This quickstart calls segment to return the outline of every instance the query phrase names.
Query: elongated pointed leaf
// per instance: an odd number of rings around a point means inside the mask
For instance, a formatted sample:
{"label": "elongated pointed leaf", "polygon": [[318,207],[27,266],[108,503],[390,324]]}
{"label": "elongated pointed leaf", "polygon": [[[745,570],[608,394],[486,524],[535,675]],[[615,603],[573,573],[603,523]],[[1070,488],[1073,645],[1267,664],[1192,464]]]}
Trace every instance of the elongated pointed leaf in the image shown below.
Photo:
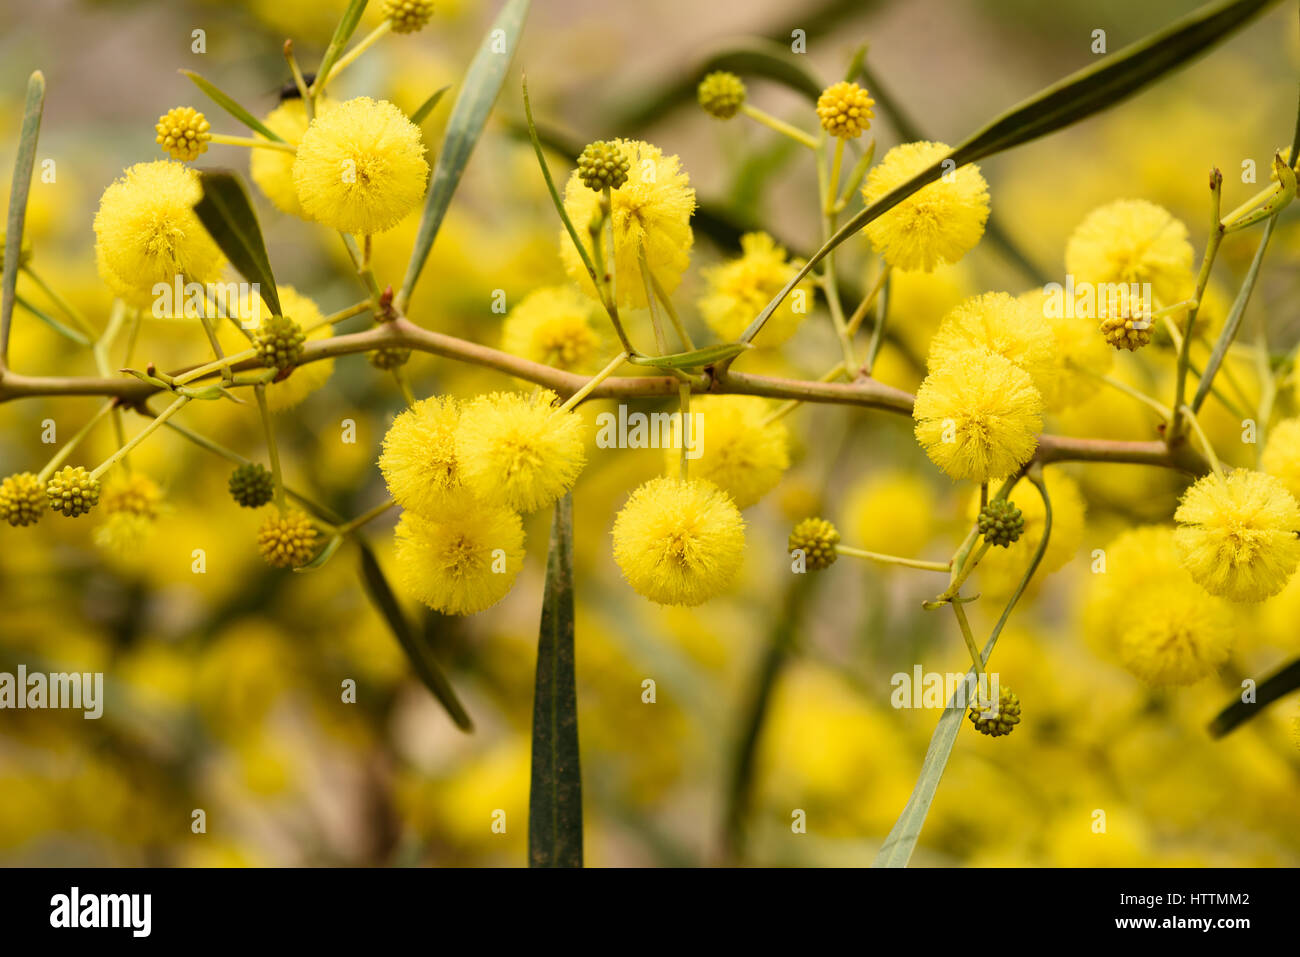
{"label": "elongated pointed leaf", "polygon": [[362,583],[371,600],[380,612],[409,659],[417,675],[447,712],[457,727],[466,732],[473,731],[473,723],[457,696],[450,682],[432,654],[423,636],[418,637],[412,628],[368,543],[358,537]]}
{"label": "elongated pointed leaf", "polygon": [[1212,389],[1215,376],[1236,336],[1255,285],[1263,258],[1277,220],[1273,217],[1266,225],[1254,257],[1226,319],[1222,330],[1199,381],[1198,388],[1191,404],[1193,412],[1198,411]]}
{"label": "elongated pointed leaf", "polygon": [[325,87],[331,70],[343,52],[343,49],[355,31],[367,5],[367,0],[351,0],[337,25],[317,71],[315,85],[322,91]]}
{"label": "elongated pointed leaf", "polygon": [[200,173],[203,196],[194,208],[200,220],[224,254],[246,280],[257,285],[262,298],[275,317],[281,315],[281,306],[261,231],[248,194],[239,175],[228,171],[205,171]]}
{"label": "elongated pointed leaf", "polygon": [[430,95],[410,117],[412,122],[418,125],[430,114],[450,88],[450,86],[445,86]]}
{"label": "elongated pointed leaf", "polygon": [[5,250],[2,281],[0,285],[0,367],[7,361],[10,328],[15,299],[17,275],[20,263],[27,204],[44,101],[45,81],[42,73],[36,70],[29,78],[23,119],[18,143],[6,222]]}
{"label": "elongated pointed leaf", "polygon": [[1300,658],[1284,666],[1260,682],[1256,687],[1254,700],[1246,703],[1239,698],[1220,712],[1209,725],[1209,732],[1212,737],[1219,738],[1262,713],[1265,707],[1284,696],[1300,688]]}
{"label": "elongated pointed leaf", "polygon": [[284,139],[273,131],[226,93],[197,73],[187,70],[179,70],[186,76],[219,106],[250,129],[273,141],[284,143]]}
{"label": "elongated pointed leaf", "polygon": [[[907,867],[920,836],[925,820],[950,756],[965,713],[965,705],[958,706],[958,697],[977,671],[973,666],[967,674],[967,681],[960,685],[948,702],[933,734],[912,794],[873,862],[872,867]],[[1042,537],[1026,572],[1004,609],[981,653],[981,662],[987,662],[1010,615],[1040,564],[1049,542],[1052,526],[1052,510],[1049,495],[1041,479],[1031,477],[1042,499],[1044,507],[1044,525]]]}
{"label": "elongated pointed leaf", "polygon": [[470,156],[481,135],[501,88],[518,43],[531,0],[508,0],[480,46],[468,70],[448,123],[442,149],[437,159],[420,225],[397,304],[399,308],[404,308],[420,275]]}
{"label": "elongated pointed leaf", "polygon": [[660,368],[691,369],[701,368],[736,356],[753,347],[746,343],[724,343],[706,347],[689,352],[662,356],[635,356],[628,359],[630,363]]}
{"label": "elongated pointed leaf", "polygon": [[532,761],[529,812],[529,863],[531,867],[581,867],[583,862],[582,799],[574,657],[574,615],[571,493],[556,502],[552,529],[538,647],[532,738]]}
{"label": "elongated pointed leaf", "polygon": [[1098,62],[1059,81],[994,120],[961,143],[953,151],[850,219],[814,254],[741,335],[741,341],[750,341],[788,294],[830,252],[888,210],[947,172],[1064,128],[1116,104],[1167,73],[1197,57],[1278,0],[1222,0],[1196,12]]}

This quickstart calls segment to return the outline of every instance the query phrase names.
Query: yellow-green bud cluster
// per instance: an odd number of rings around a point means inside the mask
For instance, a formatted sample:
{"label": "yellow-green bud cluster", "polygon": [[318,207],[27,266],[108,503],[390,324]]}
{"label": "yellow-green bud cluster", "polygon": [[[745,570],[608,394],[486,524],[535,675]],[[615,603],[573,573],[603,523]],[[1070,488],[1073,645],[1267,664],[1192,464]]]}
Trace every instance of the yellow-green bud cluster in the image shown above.
{"label": "yellow-green bud cluster", "polygon": [[585,186],[597,192],[601,192],[606,188],[617,189],[626,183],[630,166],[630,161],[622,149],[614,142],[596,141],[586,146],[577,160],[579,177]]}
{"label": "yellow-green bud cluster", "polygon": [[0,481],[0,517],[14,527],[30,525],[38,521],[46,508],[47,500],[45,489],[35,474],[24,472],[9,476]]}
{"label": "yellow-green bud cluster", "polygon": [[824,90],[818,100],[816,109],[821,125],[830,135],[840,138],[856,138],[869,127],[874,114],[872,108],[875,102],[865,90],[855,83],[839,82]]}
{"label": "yellow-green bud cluster", "polygon": [[211,139],[210,124],[202,113],[191,107],[177,107],[162,116],[155,126],[157,142],[172,158],[183,161],[192,161],[207,150],[208,143]]}
{"label": "yellow-green bud cluster", "polygon": [[1135,316],[1119,315],[1105,318],[1101,323],[1100,328],[1107,342],[1116,348],[1134,351],[1148,344],[1152,338],[1154,323],[1139,310]]}
{"label": "yellow-green bud cluster", "polygon": [[1022,536],[1024,529],[1024,519],[1021,511],[1007,499],[995,499],[990,501],[981,509],[977,520],[978,530],[988,544],[1001,547],[1008,547]]}
{"label": "yellow-green bud cluster", "polygon": [[272,473],[258,463],[248,463],[237,467],[231,474],[228,485],[230,493],[239,505],[246,508],[258,508],[270,502],[274,493],[274,482]]}
{"label": "yellow-green bud cluster", "polygon": [[408,33],[420,31],[430,20],[434,11],[434,0],[386,0],[384,7],[384,15],[392,25],[392,30],[397,33]]}
{"label": "yellow-green bud cluster", "polygon": [[54,474],[46,485],[45,491],[49,508],[70,517],[77,517],[90,511],[99,501],[101,486],[99,481],[91,476],[83,466],[64,468]]}
{"label": "yellow-green bud cluster", "polygon": [[999,691],[999,701],[995,712],[992,702],[976,702],[969,710],[968,718],[980,733],[995,737],[1009,734],[1021,720],[1021,708],[1018,696],[1009,689],[1004,688]]}
{"label": "yellow-green bud cluster", "polygon": [[835,562],[838,556],[835,546],[840,540],[840,536],[836,528],[828,521],[817,518],[809,518],[803,520],[796,525],[789,536],[788,549],[791,553],[802,549],[806,568],[812,570],[823,570]]}
{"label": "yellow-green bud cluster", "polygon": [[369,362],[377,369],[388,371],[401,367],[409,361],[411,354],[411,349],[399,346],[383,346],[369,353]]}
{"label": "yellow-green bud cluster", "polygon": [[254,335],[253,344],[263,365],[269,368],[285,369],[296,365],[303,355],[305,335],[299,325],[291,319],[281,316],[273,316],[263,323]]}
{"label": "yellow-green bud cluster", "polygon": [[739,111],[746,98],[746,88],[740,77],[733,73],[724,71],[716,71],[705,76],[698,86],[697,94],[700,105],[708,113],[718,119],[730,119]]}
{"label": "yellow-green bud cluster", "polygon": [[316,552],[317,532],[309,517],[301,511],[291,510],[269,516],[258,531],[259,551],[266,562],[273,567],[284,568],[300,567],[311,561]]}

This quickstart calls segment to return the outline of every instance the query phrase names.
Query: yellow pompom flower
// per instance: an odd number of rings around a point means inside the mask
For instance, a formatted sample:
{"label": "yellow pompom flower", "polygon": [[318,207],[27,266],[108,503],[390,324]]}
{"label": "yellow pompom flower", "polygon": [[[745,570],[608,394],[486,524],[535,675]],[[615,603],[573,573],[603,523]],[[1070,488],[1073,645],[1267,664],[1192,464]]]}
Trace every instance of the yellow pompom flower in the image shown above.
{"label": "yellow pompom flower", "polygon": [[192,161],[207,150],[208,143],[211,139],[210,124],[203,113],[197,111],[192,107],[177,107],[160,117],[155,127],[157,143],[175,160]]}
{"label": "yellow pompom flower", "polygon": [[455,433],[455,454],[462,482],[483,501],[526,513],[547,507],[571,488],[585,464],[582,418],[555,406],[557,395],[546,389],[530,395],[519,393],[496,393],[479,396],[464,406]]}
{"label": "yellow pompom flower", "polygon": [[132,166],[104,191],[94,221],[97,263],[102,280],[117,294],[136,306],[148,306],[154,297],[153,287],[160,283],[172,286],[179,275],[187,282],[209,283],[219,279],[224,257],[192,210],[203,194],[196,171],[175,161],[161,160]]}
{"label": "yellow pompom flower", "polygon": [[1060,376],[1052,331],[1043,317],[1034,313],[1024,302],[1005,293],[994,292],[971,297],[954,308],[942,322],[931,342],[928,365],[931,369],[943,365],[954,356],[982,347],[1007,359],[1027,373],[1040,393],[1046,394]]}
{"label": "yellow pompom flower", "polygon": [[[640,260],[643,252],[651,273],[669,294],[677,287],[688,264],[693,238],[689,220],[696,206],[695,194],[677,156],[664,156],[660,149],[644,141],[612,140],[630,163],[626,182],[611,192],[617,293],[619,305],[643,309],[647,304]],[[586,240],[586,228],[598,215],[602,196],[584,185],[579,170],[575,169],[564,190],[565,208],[580,236]],[[592,297],[599,296],[566,229],[561,231],[561,253],[567,273]]]}
{"label": "yellow pompom flower", "polygon": [[[701,271],[707,290],[698,303],[701,315],[714,333],[724,340],[736,340],[763,309],[796,273],[797,264],[789,260],[785,251],[768,233],[754,232],[741,236],[742,256]],[[792,336],[811,308],[810,291],[801,285],[792,291],[769,318],[756,341],[757,345],[772,347],[783,344]]]}
{"label": "yellow pompom flower", "polygon": [[1181,564],[1173,527],[1149,525],[1126,530],[1105,546],[1094,561],[1083,601],[1082,630],[1101,653],[1118,658],[1127,670],[1143,681],[1156,685],[1189,685],[1210,675],[1226,660],[1235,638],[1234,614],[1230,605],[1196,585]]}
{"label": "yellow pompom flower", "polygon": [[658,477],[637,488],[617,516],[612,531],[614,557],[630,587],[643,596],[662,605],[696,606],[719,594],[731,583],[742,561],[745,543],[744,521],[732,500],[708,481]]}
{"label": "yellow pompom flower", "polygon": [[395,226],[418,205],[425,192],[429,169],[419,129],[392,103],[358,96],[316,116],[300,139],[292,173],[298,199],[304,214],[330,228],[359,235],[382,233]]}
{"label": "yellow pompom flower", "polygon": [[446,614],[463,615],[474,614],[494,605],[509,592],[524,560],[524,533],[520,516],[506,508],[484,504],[463,489],[449,496],[445,507],[435,517],[404,511],[396,529],[396,557],[400,578],[406,590],[429,607]]}
{"label": "yellow pompom flower", "polygon": [[[957,262],[979,242],[990,212],[988,187],[977,166],[968,163],[913,194],[867,225],[864,230],[874,247],[890,265],[902,270],[933,271],[938,265]],[[943,143],[921,141],[893,147],[868,175],[863,191],[865,202],[870,205],[950,153],[952,149]]]}
{"label": "yellow pompom flower", "polygon": [[[737,508],[744,509],[757,502],[777,485],[789,465],[788,432],[782,422],[764,423],[769,408],[766,400],[751,396],[708,396],[693,400],[691,407],[693,431],[689,438],[688,455],[697,450],[700,456],[689,461],[689,472],[692,477],[706,480],[731,496]],[[674,442],[678,447],[665,449],[666,472],[674,478],[679,472],[681,457],[680,418],[674,424]]]}
{"label": "yellow pompom flower", "polygon": [[1280,479],[1295,498],[1300,502],[1300,418],[1290,418],[1281,421],[1269,431],[1266,443],[1260,459],[1261,470]]}
{"label": "yellow pompom flower", "polygon": [[420,31],[430,20],[434,12],[434,0],[385,0],[383,11],[384,16],[392,25],[393,31],[397,33],[410,33]]}
{"label": "yellow pompom flower", "polygon": [[517,356],[572,372],[587,374],[596,372],[605,364],[609,349],[604,313],[595,302],[570,285],[539,288],[525,296],[510,312],[503,326],[502,349]]}
{"label": "yellow pompom flower", "polygon": [[963,352],[956,352],[930,372],[918,390],[913,412],[916,436],[932,461],[952,478],[983,482],[1006,476],[1033,457],[1042,423],[1043,401],[1027,373],[1003,357],[979,346]]}
{"label": "yellow pompom flower", "polygon": [[1073,232],[1066,246],[1066,270],[1077,282],[1139,284],[1150,283],[1156,304],[1164,307],[1189,298],[1196,288],[1193,270],[1194,254],[1185,225],[1160,206],[1144,200],[1120,200],[1093,210]]}
{"label": "yellow pompom flower", "polygon": [[898,471],[868,476],[851,487],[847,493],[845,509],[851,544],[860,548],[905,556],[918,556],[932,538],[935,530],[936,498],[928,482],[913,473]]}
{"label": "yellow pompom flower", "polygon": [[318,543],[318,532],[310,517],[300,510],[291,508],[282,512],[278,509],[272,509],[258,530],[258,544],[260,553],[267,564],[277,568],[295,568],[309,563],[316,554]]}
{"label": "yellow pompom flower", "polygon": [[1281,592],[1300,563],[1300,506],[1279,478],[1260,472],[1237,468],[1223,477],[1211,472],[1187,489],[1174,516],[1176,523],[1175,539],[1183,564],[1194,580],[1209,592],[1237,602],[1257,602]]}
{"label": "yellow pompom flower", "polygon": [[[297,405],[309,395],[323,387],[330,380],[336,360],[330,358],[295,365],[292,372],[288,377],[268,385],[266,391],[268,407],[274,412],[284,411]],[[291,318],[302,329],[313,327],[306,335],[307,342],[331,338],[332,326],[322,323],[324,316],[317,303],[288,285],[277,285],[283,315]],[[241,325],[248,325],[248,332],[254,332],[270,317],[268,308],[258,297],[246,301],[241,301],[237,312]],[[222,321],[217,328],[219,341],[227,355],[247,350],[250,346],[248,338],[230,322]]]}
{"label": "yellow pompom flower", "polygon": [[436,396],[421,400],[397,416],[384,437],[382,450],[378,463],[390,493],[401,507],[435,519],[448,510],[448,497],[462,488],[455,450],[455,435],[460,416],[460,405],[454,397]]}
{"label": "yellow pompom flower", "polygon": [[1092,320],[1065,315],[1065,310],[1046,309],[1047,297],[1041,288],[1022,294],[1019,298],[1033,314],[1042,316],[1051,330],[1056,358],[1056,374],[1049,376],[1039,386],[1048,410],[1058,411],[1079,405],[1097,393],[1101,385],[1099,378],[1109,372],[1113,364],[1113,352],[1098,333]]}
{"label": "yellow pompom flower", "polygon": [[844,139],[857,138],[870,127],[873,116],[872,106],[875,102],[866,91],[856,83],[841,81],[823,90],[817,101],[816,110],[821,127],[832,136]]}

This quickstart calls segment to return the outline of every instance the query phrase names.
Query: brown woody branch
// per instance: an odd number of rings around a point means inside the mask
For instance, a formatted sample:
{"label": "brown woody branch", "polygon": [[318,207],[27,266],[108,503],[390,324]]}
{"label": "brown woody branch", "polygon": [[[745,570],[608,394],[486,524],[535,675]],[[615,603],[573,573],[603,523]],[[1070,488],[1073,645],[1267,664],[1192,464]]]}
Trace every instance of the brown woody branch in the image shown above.
{"label": "brown woody branch", "polygon": [[[424,329],[400,316],[366,331],[307,342],[302,363],[372,351],[383,346],[398,346],[495,369],[553,390],[563,398],[575,393],[589,378],[462,339]],[[725,371],[703,376],[691,386],[696,393],[739,394],[816,403],[853,405],[911,416],[913,395],[865,376],[851,382],[819,382]],[[1163,467],[1199,474],[1209,469],[1205,459],[1185,442],[1086,439],[1046,434],[1041,436],[1036,459],[1044,464],[1071,461],[1126,463]],[[127,405],[139,405],[160,389],[135,378],[28,376],[0,369],[0,402],[32,396],[112,396]],[[624,376],[605,379],[590,395],[591,399],[672,397],[677,396],[680,380],[671,376]],[[236,371],[261,368],[254,360],[234,365]]]}

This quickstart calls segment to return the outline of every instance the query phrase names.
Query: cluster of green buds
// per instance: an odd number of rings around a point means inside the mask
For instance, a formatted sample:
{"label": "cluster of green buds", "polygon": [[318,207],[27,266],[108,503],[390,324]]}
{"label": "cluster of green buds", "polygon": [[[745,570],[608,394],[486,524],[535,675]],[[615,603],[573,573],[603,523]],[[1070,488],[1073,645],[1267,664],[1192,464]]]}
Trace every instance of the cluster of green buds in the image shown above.
{"label": "cluster of green buds", "polygon": [[383,346],[369,353],[369,362],[375,368],[385,371],[390,371],[405,365],[409,360],[413,351],[409,348],[398,346]]}
{"label": "cluster of green buds", "polygon": [[232,472],[228,485],[230,493],[234,499],[242,508],[258,508],[270,502],[274,493],[273,475],[267,468],[255,463],[248,463],[239,466]]}
{"label": "cluster of green buds", "polygon": [[988,544],[1006,548],[1021,538],[1024,530],[1024,518],[1019,508],[1007,499],[994,499],[986,504],[980,511],[977,521],[979,531]]}
{"label": "cluster of green buds", "polygon": [[605,188],[618,189],[626,183],[630,169],[630,161],[625,153],[616,142],[596,141],[586,146],[577,159],[578,176],[585,186],[597,192],[602,192]]}
{"label": "cluster of green buds", "polygon": [[263,365],[267,367],[282,370],[295,366],[302,358],[306,336],[300,326],[291,319],[281,316],[273,316],[263,323],[254,335],[253,344]]}
{"label": "cluster of green buds", "polygon": [[999,691],[999,700],[995,709],[991,701],[977,702],[970,708],[968,716],[978,732],[988,736],[997,737],[1009,734],[1021,720],[1021,706],[1018,696],[1009,689],[1004,688]]}
{"label": "cluster of green buds", "polygon": [[720,119],[729,119],[735,116],[746,100],[746,88],[741,78],[732,72],[718,71],[706,75],[697,87],[697,97],[702,108],[713,117]]}
{"label": "cluster of green buds", "polygon": [[408,33],[420,31],[430,20],[434,12],[434,0],[386,0],[383,11],[394,33]]}
{"label": "cluster of green buds", "polygon": [[788,550],[791,554],[798,550],[803,552],[806,569],[815,570],[823,570],[833,564],[838,558],[836,547],[840,540],[840,534],[833,524],[826,520],[818,518],[808,518],[799,522],[792,531],[788,540]]}
{"label": "cluster of green buds", "polygon": [[37,476],[29,472],[24,472],[9,476],[0,481],[0,518],[16,527],[29,525],[38,522],[48,503],[45,488]]}
{"label": "cluster of green buds", "polygon": [[48,505],[51,510],[60,512],[68,517],[76,517],[85,514],[98,504],[101,490],[100,482],[83,467],[65,467],[54,474],[47,483],[45,489]]}

